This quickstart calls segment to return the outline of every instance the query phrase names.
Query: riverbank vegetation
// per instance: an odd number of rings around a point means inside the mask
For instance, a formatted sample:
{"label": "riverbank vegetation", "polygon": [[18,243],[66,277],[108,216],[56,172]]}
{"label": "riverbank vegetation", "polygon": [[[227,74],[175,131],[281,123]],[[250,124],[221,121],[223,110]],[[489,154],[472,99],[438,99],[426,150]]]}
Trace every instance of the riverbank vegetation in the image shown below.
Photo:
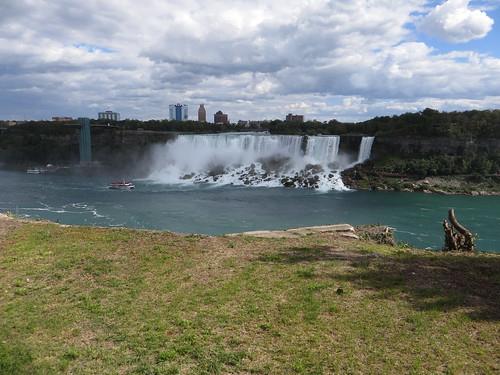
{"label": "riverbank vegetation", "polygon": [[495,138],[500,138],[500,110],[485,110],[481,111],[477,110],[458,112],[441,112],[431,109],[425,109],[424,111],[413,113],[407,113],[397,116],[389,116],[377,117],[359,124],[365,133],[380,136],[408,136],[431,137],[445,137],[462,139]]}
{"label": "riverbank vegetation", "polygon": [[461,156],[443,155],[430,155],[425,158],[405,158],[391,157],[385,158],[377,162],[377,167],[383,172],[388,173],[410,175],[422,178],[428,176],[461,175],[486,176],[500,174],[500,155],[478,155],[470,154]]}
{"label": "riverbank vegetation", "polygon": [[244,236],[226,237],[182,236],[169,233],[115,229],[68,227],[47,223],[25,223],[3,219],[0,223],[0,374],[51,374],[62,373],[85,374],[231,374],[418,373],[496,373],[500,371],[500,299],[500,259],[498,255],[468,255],[435,253],[377,244],[368,240],[353,240],[330,234],[315,234],[299,238],[267,239]]}
{"label": "riverbank vegetation", "polygon": [[351,188],[361,190],[377,190],[436,193],[448,194],[483,195],[500,195],[500,160],[498,156],[471,155],[467,156],[432,155],[427,157],[412,157],[404,158],[393,156],[370,161],[363,164],[342,172],[344,183]]}

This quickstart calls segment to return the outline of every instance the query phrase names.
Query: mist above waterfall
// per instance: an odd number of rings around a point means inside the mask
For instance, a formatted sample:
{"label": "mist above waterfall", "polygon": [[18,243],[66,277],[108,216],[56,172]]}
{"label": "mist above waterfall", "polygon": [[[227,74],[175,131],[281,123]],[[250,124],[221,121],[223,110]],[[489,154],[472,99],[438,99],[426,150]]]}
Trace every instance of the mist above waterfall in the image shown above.
{"label": "mist above waterfall", "polygon": [[[349,156],[339,154],[340,136],[312,136],[306,137],[298,136],[226,133],[210,135],[180,135],[175,140],[154,148],[153,152],[150,179],[158,183],[171,184],[183,184],[204,183],[276,187],[281,186],[314,188],[324,190],[346,190],[340,177],[340,172],[350,165]],[[372,141],[364,143],[358,159],[369,158]]]}

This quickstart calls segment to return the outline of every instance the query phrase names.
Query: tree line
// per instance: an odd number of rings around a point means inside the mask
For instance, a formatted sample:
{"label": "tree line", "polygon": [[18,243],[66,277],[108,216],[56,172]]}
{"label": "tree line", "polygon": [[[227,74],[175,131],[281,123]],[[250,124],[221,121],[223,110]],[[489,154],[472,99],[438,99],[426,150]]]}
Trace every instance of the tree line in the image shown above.
{"label": "tree line", "polygon": [[[442,137],[447,137],[463,139],[472,138],[500,138],[500,110],[477,110],[457,112],[442,112],[428,108],[420,112],[389,116],[379,116],[363,122],[353,123],[344,123],[336,120],[324,121],[289,122],[281,120],[264,121],[259,123],[253,123],[249,126],[230,124],[220,124],[200,123],[196,121],[149,120],[145,121],[130,119],[120,121],[100,120],[92,120],[91,123],[95,125],[110,125],[130,130],[145,130],[202,133],[237,132],[250,131],[268,131],[273,134],[308,135],[344,135],[349,134],[356,135],[393,136]],[[56,127],[64,126],[48,121],[32,121],[18,126],[28,128],[35,133],[43,129],[57,132]],[[71,124],[77,124],[76,120]]]}

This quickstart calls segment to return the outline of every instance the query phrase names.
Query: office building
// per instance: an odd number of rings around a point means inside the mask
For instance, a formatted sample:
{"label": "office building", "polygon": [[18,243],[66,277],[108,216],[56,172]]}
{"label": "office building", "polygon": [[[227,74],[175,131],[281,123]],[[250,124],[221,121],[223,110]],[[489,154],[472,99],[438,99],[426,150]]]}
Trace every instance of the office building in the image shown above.
{"label": "office building", "polygon": [[101,120],[120,121],[120,114],[116,112],[110,111],[106,111],[104,112],[99,112],[98,115],[98,119]]}
{"label": "office building", "polygon": [[217,124],[229,124],[229,122],[228,115],[223,113],[222,111],[219,111],[214,114],[214,123]]}
{"label": "office building", "polygon": [[295,115],[291,113],[286,116],[286,122],[304,122],[304,116],[302,115]]}
{"label": "office building", "polygon": [[187,121],[188,119],[188,107],[187,105],[183,105],[178,103],[179,104],[171,105],[169,107],[169,118],[170,120],[179,121]]}
{"label": "office building", "polygon": [[206,110],[204,106],[204,104],[200,104],[200,106],[198,112],[198,122],[202,123],[206,123]]}

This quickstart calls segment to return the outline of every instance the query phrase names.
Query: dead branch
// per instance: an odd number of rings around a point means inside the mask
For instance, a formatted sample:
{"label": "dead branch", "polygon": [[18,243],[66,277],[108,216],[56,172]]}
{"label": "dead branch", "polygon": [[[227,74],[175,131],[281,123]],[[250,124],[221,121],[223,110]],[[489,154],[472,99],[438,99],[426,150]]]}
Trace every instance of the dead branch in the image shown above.
{"label": "dead branch", "polygon": [[470,252],[475,251],[474,236],[471,231],[470,231],[457,221],[455,214],[454,209],[450,209],[448,215],[448,220],[444,219],[443,225],[445,236],[445,242],[444,251],[463,251]]}

